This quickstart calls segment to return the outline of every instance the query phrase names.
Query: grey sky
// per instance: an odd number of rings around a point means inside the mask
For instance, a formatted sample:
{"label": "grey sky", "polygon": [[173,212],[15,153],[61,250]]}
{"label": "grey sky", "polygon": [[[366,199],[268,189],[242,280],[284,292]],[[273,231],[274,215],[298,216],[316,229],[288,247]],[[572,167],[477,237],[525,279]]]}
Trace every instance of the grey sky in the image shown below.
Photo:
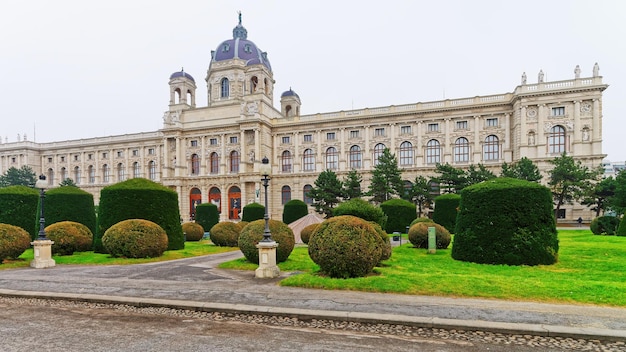
{"label": "grey sky", "polygon": [[196,79],[198,106],[206,106],[206,74],[211,52],[223,40],[232,38],[232,29],[237,23],[237,11],[241,10],[249,39],[268,54],[274,73],[276,106],[281,93],[291,87],[301,96],[303,114],[458,98],[513,92],[524,71],[530,83],[536,83],[539,70],[545,71],[547,81],[573,79],[575,65],[580,65],[582,78],[591,76],[593,64],[598,61],[604,82],[610,85],[603,98],[603,150],[611,161],[626,161],[626,148],[622,148],[626,111],[626,25],[624,21],[626,1],[399,1],[193,1],[125,0],[91,1],[3,0],[0,4],[0,104],[1,110],[0,137],[14,143],[18,134],[43,142],[152,131],[162,128],[162,117],[169,100],[168,77],[182,67]]}

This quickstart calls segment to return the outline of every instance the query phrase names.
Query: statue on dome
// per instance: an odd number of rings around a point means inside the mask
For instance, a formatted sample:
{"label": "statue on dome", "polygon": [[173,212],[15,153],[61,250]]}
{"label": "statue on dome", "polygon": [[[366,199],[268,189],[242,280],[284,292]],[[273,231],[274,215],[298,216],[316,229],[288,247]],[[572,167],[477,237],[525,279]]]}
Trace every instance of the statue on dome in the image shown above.
{"label": "statue on dome", "polygon": [[242,23],[242,12],[240,11],[238,11],[238,24],[241,25]]}

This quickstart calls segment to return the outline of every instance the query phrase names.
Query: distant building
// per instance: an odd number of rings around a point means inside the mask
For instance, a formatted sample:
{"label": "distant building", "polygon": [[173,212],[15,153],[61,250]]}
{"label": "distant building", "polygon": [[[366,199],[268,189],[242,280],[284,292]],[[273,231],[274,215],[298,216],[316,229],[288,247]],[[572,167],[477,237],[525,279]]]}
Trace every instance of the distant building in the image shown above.
{"label": "distant building", "polygon": [[626,162],[622,161],[623,162],[612,162],[606,159],[602,161],[602,165],[604,169],[604,177],[614,177],[621,171],[625,169],[626,169]]}
{"label": "distant building", "polygon": [[[525,156],[533,160],[544,173],[552,166],[548,162],[565,151],[591,168],[602,164],[602,94],[606,87],[595,65],[592,76],[581,78],[578,68],[573,79],[544,83],[543,71],[539,73],[537,83],[527,83],[526,74],[512,92],[492,95],[301,115],[302,98],[292,89],[280,94],[279,107],[274,106],[274,77],[268,55],[247,38],[247,31],[240,22],[233,30],[233,37],[218,44],[213,53],[206,77],[208,106],[196,106],[197,82],[188,72],[174,72],[169,79],[169,109],[163,114],[163,129],[151,132],[45,143],[22,141],[0,144],[0,172],[4,173],[8,168],[26,165],[47,176],[51,185],[70,177],[83,189],[93,193],[97,202],[102,187],[130,178],[144,177],[163,184],[178,192],[182,218],[190,219],[198,203],[212,202],[220,207],[222,220],[236,220],[241,212],[241,206],[260,199],[262,189],[257,167],[265,155],[271,160],[273,171],[270,187],[270,211],[274,217],[282,215],[282,205],[293,198],[311,204],[312,200],[307,194],[320,172],[327,169],[335,171],[341,179],[353,168],[363,175],[363,191],[368,189],[373,167],[386,147],[396,155],[405,181],[409,182],[419,175],[433,176],[436,163],[449,163],[459,168],[481,163],[498,173],[503,162],[514,162]],[[590,209],[577,205],[566,207],[560,216],[570,220],[589,217]],[[393,86],[379,86],[372,80],[373,89],[394,90]],[[351,82],[339,82],[349,89]]]}

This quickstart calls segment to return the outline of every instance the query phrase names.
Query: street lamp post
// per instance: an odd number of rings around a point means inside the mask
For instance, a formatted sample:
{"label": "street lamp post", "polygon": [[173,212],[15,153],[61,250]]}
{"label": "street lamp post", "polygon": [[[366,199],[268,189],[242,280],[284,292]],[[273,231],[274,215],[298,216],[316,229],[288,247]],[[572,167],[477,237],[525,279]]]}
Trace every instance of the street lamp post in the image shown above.
{"label": "street lamp post", "polygon": [[39,231],[37,240],[46,240],[45,227],[44,209],[45,189],[47,186],[46,177],[42,173],[34,186],[40,190],[40,202],[39,227]]}
{"label": "street lamp post", "polygon": [[268,198],[268,192],[269,180],[270,180],[269,176],[271,172],[271,166],[269,165],[269,161],[267,157],[263,157],[260,172],[262,176],[261,182],[263,182],[264,192],[264,205],[265,207],[264,212],[265,230],[264,228],[263,238],[261,242],[272,242],[271,233],[269,226]]}
{"label": "street lamp post", "polygon": [[278,245],[272,238],[269,226],[268,197],[268,189],[271,172],[271,166],[267,157],[264,157],[260,166],[259,171],[262,177],[261,179],[265,193],[265,207],[264,216],[265,226],[262,240],[257,245],[259,252],[259,266],[255,272],[255,277],[260,278],[274,278],[280,276],[280,271],[276,263],[276,252]]}
{"label": "street lamp post", "polygon": [[50,268],[55,266],[55,262],[52,258],[51,246],[55,243],[46,237],[45,230],[44,206],[45,190],[48,186],[45,175],[41,174],[35,185],[40,191],[40,206],[39,221],[40,227],[37,239],[30,244],[33,245],[34,253],[34,258],[29,265],[34,268]]}

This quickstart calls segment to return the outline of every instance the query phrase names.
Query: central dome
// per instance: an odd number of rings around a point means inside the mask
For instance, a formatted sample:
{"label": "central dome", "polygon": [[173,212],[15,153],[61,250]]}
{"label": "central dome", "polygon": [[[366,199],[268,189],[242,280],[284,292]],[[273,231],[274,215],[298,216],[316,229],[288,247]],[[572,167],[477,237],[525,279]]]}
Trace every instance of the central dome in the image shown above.
{"label": "central dome", "polygon": [[259,64],[264,64],[271,72],[271,66],[266,53],[261,51],[253,42],[247,39],[247,30],[241,25],[241,17],[239,17],[239,23],[233,30],[233,38],[222,42],[214,52],[212,61],[216,62],[234,59],[240,59],[246,61],[247,66]]}

